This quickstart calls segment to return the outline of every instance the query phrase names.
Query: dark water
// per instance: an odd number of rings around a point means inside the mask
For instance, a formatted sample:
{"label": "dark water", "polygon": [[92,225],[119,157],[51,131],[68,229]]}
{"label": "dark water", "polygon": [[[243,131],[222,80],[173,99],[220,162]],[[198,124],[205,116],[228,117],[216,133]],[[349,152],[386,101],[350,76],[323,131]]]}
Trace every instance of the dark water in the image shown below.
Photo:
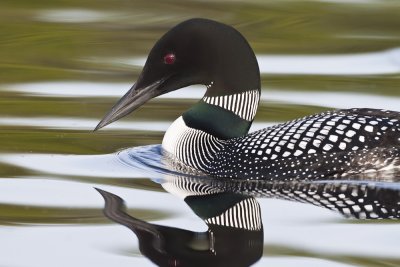
{"label": "dark water", "polygon": [[[367,107],[400,110],[400,2],[387,0],[311,1],[151,1],[99,0],[31,1],[4,1],[0,3],[0,224],[0,266],[154,266],[142,253],[171,265],[191,266],[223,263],[232,266],[318,266],[400,266],[400,228],[397,220],[356,220],[347,206],[328,206],[322,202],[314,203],[302,195],[306,192],[320,192],[349,201],[354,190],[367,195],[372,206],[378,205],[380,212],[371,217],[389,217],[399,211],[399,178],[390,175],[378,180],[373,177],[360,181],[327,181],[317,184],[288,184],[219,182],[194,176],[184,177],[165,168],[156,147],[120,151],[127,148],[159,144],[168,125],[204,93],[204,88],[194,86],[155,99],[127,118],[95,133],[91,131],[104,114],[136,79],[148,51],[159,36],[180,21],[194,17],[206,17],[233,25],[245,35],[256,52],[260,64],[263,88],[261,103],[252,131],[283,121],[334,108]],[[217,215],[238,203],[254,208],[235,211],[246,213],[247,220],[231,227],[216,226]],[[207,190],[217,193],[217,198],[208,198],[206,193],[187,199],[187,188]],[[111,193],[102,192],[108,206],[108,218],[103,215],[104,200],[95,187]],[[112,222],[110,218],[136,231],[136,236],[127,228]],[[119,199],[125,200],[127,216]],[[361,219],[372,214],[366,210]]]}

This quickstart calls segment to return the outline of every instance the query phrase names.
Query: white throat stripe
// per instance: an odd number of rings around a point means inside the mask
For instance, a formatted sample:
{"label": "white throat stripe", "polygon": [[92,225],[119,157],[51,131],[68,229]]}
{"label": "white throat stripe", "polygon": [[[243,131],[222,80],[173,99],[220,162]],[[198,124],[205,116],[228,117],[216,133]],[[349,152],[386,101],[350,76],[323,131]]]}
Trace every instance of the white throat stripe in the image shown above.
{"label": "white throat stripe", "polygon": [[256,113],[260,97],[260,94],[258,90],[250,90],[252,91],[247,91],[239,94],[235,94],[222,96],[207,96],[203,97],[203,101],[209,104],[218,106],[232,112],[241,118],[249,121],[253,120]]}

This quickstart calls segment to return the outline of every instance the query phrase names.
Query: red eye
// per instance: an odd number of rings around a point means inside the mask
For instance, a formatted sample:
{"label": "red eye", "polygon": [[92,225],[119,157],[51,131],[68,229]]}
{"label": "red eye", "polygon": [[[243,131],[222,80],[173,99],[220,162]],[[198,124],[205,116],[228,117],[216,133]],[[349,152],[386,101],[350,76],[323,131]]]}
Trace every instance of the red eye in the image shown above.
{"label": "red eye", "polygon": [[176,59],[175,54],[171,53],[167,54],[164,57],[164,63],[169,65],[174,63]]}

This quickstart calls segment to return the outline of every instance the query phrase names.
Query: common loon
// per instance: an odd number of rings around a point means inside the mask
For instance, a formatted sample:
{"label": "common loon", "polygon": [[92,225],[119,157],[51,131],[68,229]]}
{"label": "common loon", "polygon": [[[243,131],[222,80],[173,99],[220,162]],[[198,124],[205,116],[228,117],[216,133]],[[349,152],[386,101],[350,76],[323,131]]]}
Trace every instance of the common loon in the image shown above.
{"label": "common loon", "polygon": [[387,171],[400,170],[400,112],[371,109],[349,109],[324,112],[280,124],[248,134],[249,129],[255,116],[260,99],[261,87],[259,67],[254,52],[243,36],[232,27],[208,19],[190,19],[179,24],[166,33],[154,46],[150,52],[142,72],[134,85],[115,105],[112,109],[100,122],[95,129],[99,129],[130,113],[152,98],[189,85],[200,84],[205,85],[207,89],[203,98],[173,122],[165,134],[162,144],[165,153],[188,166],[214,177],[250,179],[276,180],[341,178]]}

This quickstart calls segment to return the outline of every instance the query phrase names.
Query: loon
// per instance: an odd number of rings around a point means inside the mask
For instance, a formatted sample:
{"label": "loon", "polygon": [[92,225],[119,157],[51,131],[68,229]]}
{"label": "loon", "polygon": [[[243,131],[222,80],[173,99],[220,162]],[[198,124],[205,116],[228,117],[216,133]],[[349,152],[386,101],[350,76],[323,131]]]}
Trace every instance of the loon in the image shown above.
{"label": "loon", "polygon": [[256,56],[245,38],[233,27],[207,19],[190,19],[175,26],[159,39],[151,50],[138,80],[132,87],[114,106],[95,128],[97,130],[127,115],[152,98],[194,84],[206,85],[206,92],[202,99],[173,122],[165,134],[162,143],[164,153],[187,166],[213,177],[263,180],[304,180],[352,177],[363,175],[377,175],[381,172],[400,170],[400,112],[362,108],[328,111],[280,124],[248,134],[259,104],[261,89],[260,73]]}

